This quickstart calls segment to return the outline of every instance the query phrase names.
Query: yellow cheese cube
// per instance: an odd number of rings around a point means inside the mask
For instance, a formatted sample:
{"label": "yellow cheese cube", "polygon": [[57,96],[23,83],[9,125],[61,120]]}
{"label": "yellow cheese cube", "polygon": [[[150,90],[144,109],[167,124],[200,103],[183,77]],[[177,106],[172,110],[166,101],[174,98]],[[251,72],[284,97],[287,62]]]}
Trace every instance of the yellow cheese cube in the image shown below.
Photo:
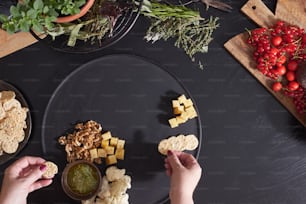
{"label": "yellow cheese cube", "polygon": [[98,156],[97,149],[95,148],[93,149],[91,149],[89,150],[90,154],[92,160],[96,158],[98,158]]}
{"label": "yellow cheese cube", "polygon": [[101,145],[101,147],[105,149],[105,148],[109,146],[109,140],[102,140]]}
{"label": "yellow cheese cube", "polygon": [[188,120],[189,116],[189,114],[188,113],[184,111],[185,112],[182,112],[180,116],[184,121],[185,122]]}
{"label": "yellow cheese cube", "polygon": [[107,154],[110,155],[114,154],[115,147],[111,146],[107,146],[105,149]]}
{"label": "yellow cheese cube", "polygon": [[173,110],[175,115],[176,114],[181,114],[184,110],[184,106],[179,105],[177,108],[176,106]]}
{"label": "yellow cheese cube", "polygon": [[107,155],[106,162],[107,165],[116,164],[117,162],[117,160],[115,155],[109,155],[108,157]]}
{"label": "yellow cheese cube", "polygon": [[124,160],[124,156],[125,150],[123,149],[116,149],[115,155],[117,159]]}
{"label": "yellow cheese cube", "polygon": [[180,104],[178,100],[172,100],[172,106],[173,108],[181,106],[180,105]]}
{"label": "yellow cheese cube", "polygon": [[108,131],[102,134],[103,141],[104,140],[112,139],[111,138],[112,136],[110,131]]}
{"label": "yellow cheese cube", "polygon": [[119,149],[123,149],[125,144],[125,140],[123,140],[119,139],[117,143],[117,148]]}
{"label": "yellow cheese cube", "polygon": [[177,123],[180,124],[187,122],[180,116],[177,116],[176,119]]}
{"label": "yellow cheese cube", "polygon": [[112,137],[110,140],[110,145],[112,146],[116,146],[118,141],[118,138],[116,137]]}
{"label": "yellow cheese cube", "polygon": [[197,115],[195,108],[192,106],[190,107],[189,107],[185,109],[188,115],[189,120],[190,119],[192,119],[198,116]]}
{"label": "yellow cheese cube", "polygon": [[97,151],[98,157],[106,158],[107,155],[106,150],[102,148],[98,148]]}
{"label": "yellow cheese cube", "polygon": [[194,105],[193,104],[193,103],[191,99],[188,99],[183,102],[185,108],[187,108]]}
{"label": "yellow cheese cube", "polygon": [[169,123],[171,128],[173,128],[178,127],[178,123],[176,119],[177,118],[172,118],[168,120]]}
{"label": "yellow cheese cube", "polygon": [[182,95],[178,97],[178,100],[180,104],[183,104],[185,100],[186,102],[187,98],[186,97],[183,93]]}

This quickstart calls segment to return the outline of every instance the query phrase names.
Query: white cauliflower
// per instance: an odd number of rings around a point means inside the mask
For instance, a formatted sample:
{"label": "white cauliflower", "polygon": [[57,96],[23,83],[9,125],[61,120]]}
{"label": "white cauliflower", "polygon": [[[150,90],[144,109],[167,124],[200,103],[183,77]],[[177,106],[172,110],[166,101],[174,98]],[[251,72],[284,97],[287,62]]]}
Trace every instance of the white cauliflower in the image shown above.
{"label": "white cauliflower", "polygon": [[111,186],[110,191],[111,195],[116,196],[114,197],[120,196],[126,193],[127,189],[131,188],[131,180],[130,176],[124,175],[126,176],[124,176],[120,179],[111,183],[110,186]]}
{"label": "white cauliflower", "polygon": [[102,179],[101,189],[100,190],[98,194],[98,197],[102,199],[106,197],[109,197],[110,195],[110,186],[108,181],[106,177],[104,176]]}
{"label": "white cauliflower", "polygon": [[119,169],[115,166],[113,166],[109,167],[106,171],[106,176],[108,181],[111,182],[121,179],[125,174],[125,169]]}

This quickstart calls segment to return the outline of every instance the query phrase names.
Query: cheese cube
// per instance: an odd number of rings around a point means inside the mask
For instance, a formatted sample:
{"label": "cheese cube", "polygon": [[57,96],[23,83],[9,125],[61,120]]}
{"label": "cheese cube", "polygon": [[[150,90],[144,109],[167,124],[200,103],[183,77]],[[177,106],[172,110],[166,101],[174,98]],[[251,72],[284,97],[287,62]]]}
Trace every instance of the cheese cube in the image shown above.
{"label": "cheese cube", "polygon": [[193,103],[191,99],[187,99],[187,100],[183,102],[185,108],[187,108],[194,105],[193,104]]}
{"label": "cheese cube", "polygon": [[185,112],[182,112],[180,116],[184,121],[185,123],[187,121],[189,117],[188,113],[184,111]]}
{"label": "cheese cube", "polygon": [[177,123],[180,124],[187,122],[180,116],[177,116],[176,119]]}
{"label": "cheese cube", "polygon": [[117,143],[117,148],[119,149],[123,149],[125,144],[125,140],[123,140],[119,139]]}
{"label": "cheese cube", "polygon": [[197,115],[195,108],[192,106],[190,107],[189,107],[185,109],[188,115],[189,120],[190,119],[192,119],[198,116]]}
{"label": "cheese cube", "polygon": [[182,95],[178,97],[178,100],[180,104],[183,104],[185,100],[186,102],[187,98],[186,97],[183,93]]}
{"label": "cheese cube", "polygon": [[106,140],[111,139],[112,136],[110,131],[108,131],[103,134],[102,135],[103,140]]}
{"label": "cheese cube", "polygon": [[123,149],[116,149],[115,155],[117,159],[124,160],[124,156],[125,150]]}
{"label": "cheese cube", "polygon": [[110,140],[110,145],[115,147],[117,145],[118,139],[117,137],[112,137]]}
{"label": "cheese cube", "polygon": [[116,156],[114,155],[109,155],[106,159],[106,163],[107,165],[116,164],[117,162]]}
{"label": "cheese cube", "polygon": [[102,148],[98,148],[97,151],[98,157],[106,158],[107,155],[106,150]]}
{"label": "cheese cube", "polygon": [[97,149],[95,148],[93,149],[91,149],[89,150],[90,154],[92,160],[96,158],[98,158],[98,156]]}
{"label": "cheese cube", "polygon": [[179,124],[178,123],[176,119],[177,118],[172,118],[168,120],[169,123],[171,128],[179,127],[178,126]]}
{"label": "cheese cube", "polygon": [[184,112],[184,106],[178,105],[180,106],[176,107],[173,109],[175,115],[176,114],[182,114],[180,113]]}
{"label": "cheese cube", "polygon": [[101,145],[101,147],[105,149],[105,148],[109,146],[109,140],[102,140]]}
{"label": "cheese cube", "polygon": [[107,154],[109,155],[113,155],[114,153],[115,147],[111,146],[107,146],[105,149]]}
{"label": "cheese cube", "polygon": [[172,107],[175,108],[180,106],[180,104],[178,100],[172,100]]}

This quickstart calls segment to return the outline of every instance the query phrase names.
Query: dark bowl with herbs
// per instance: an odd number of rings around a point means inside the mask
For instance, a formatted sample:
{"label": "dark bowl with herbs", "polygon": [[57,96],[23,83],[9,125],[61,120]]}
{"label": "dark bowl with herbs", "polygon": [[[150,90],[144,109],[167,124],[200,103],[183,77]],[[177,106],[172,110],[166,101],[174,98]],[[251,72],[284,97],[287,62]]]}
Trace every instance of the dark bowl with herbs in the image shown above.
{"label": "dark bowl with herbs", "polygon": [[62,187],[65,193],[70,197],[75,200],[86,200],[91,198],[96,195],[99,191],[101,186],[102,180],[101,174],[99,168],[92,163],[88,161],[83,160],[79,160],[68,164],[65,168],[62,174],[61,181]]}
{"label": "dark bowl with herbs", "polygon": [[135,23],[140,13],[141,3],[130,0],[125,1],[123,0],[95,0],[94,4],[88,12],[82,17],[72,22],[66,23],[53,23],[52,29],[43,30],[47,37],[41,37],[34,30],[30,30],[34,37],[50,46],[56,50],[65,52],[76,53],[87,53],[100,50],[112,45],[124,37],[131,29]]}

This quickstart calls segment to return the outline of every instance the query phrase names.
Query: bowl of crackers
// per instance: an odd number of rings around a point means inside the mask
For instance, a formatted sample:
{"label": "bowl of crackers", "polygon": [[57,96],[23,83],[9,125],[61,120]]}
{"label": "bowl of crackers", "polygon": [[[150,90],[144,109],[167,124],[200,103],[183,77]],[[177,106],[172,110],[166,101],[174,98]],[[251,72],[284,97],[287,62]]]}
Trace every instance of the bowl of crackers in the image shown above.
{"label": "bowl of crackers", "polygon": [[62,174],[61,181],[62,187],[65,193],[70,197],[75,200],[87,200],[95,196],[99,191],[101,186],[102,180],[101,174],[99,168],[97,167],[91,162],[84,160],[79,160],[68,164],[65,168]]}

